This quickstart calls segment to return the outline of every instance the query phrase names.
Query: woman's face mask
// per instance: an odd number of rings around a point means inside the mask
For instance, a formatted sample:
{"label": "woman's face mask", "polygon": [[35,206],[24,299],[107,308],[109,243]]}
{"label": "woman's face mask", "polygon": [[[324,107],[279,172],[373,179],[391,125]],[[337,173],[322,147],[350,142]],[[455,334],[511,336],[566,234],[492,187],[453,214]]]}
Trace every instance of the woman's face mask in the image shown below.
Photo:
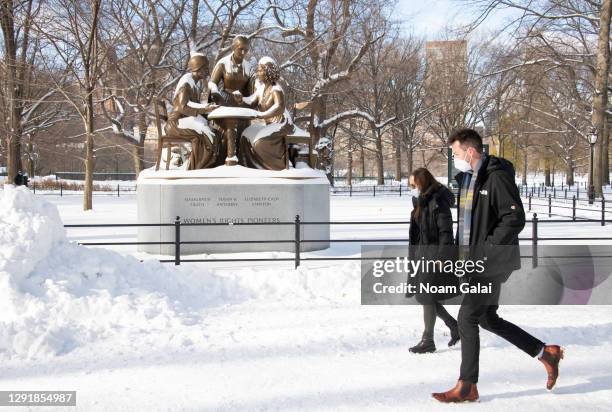
{"label": "woman's face mask", "polygon": [[414,176],[411,175],[409,179],[410,191],[411,195],[415,198],[418,198],[420,194],[420,191],[415,181]]}
{"label": "woman's face mask", "polygon": [[[461,159],[453,158],[453,160],[455,168],[456,168],[462,172],[467,172],[471,170],[472,169],[470,164],[467,160],[468,153],[466,150],[466,152],[463,159]],[[470,156],[470,162],[471,160],[471,154]]]}

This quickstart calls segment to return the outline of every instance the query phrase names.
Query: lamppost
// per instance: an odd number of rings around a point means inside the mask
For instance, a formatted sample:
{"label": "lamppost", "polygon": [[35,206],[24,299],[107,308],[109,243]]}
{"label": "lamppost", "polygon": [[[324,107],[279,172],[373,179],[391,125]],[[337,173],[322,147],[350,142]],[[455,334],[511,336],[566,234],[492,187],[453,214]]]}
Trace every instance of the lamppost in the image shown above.
{"label": "lamppost", "polygon": [[598,137],[597,132],[595,128],[593,128],[590,133],[588,137],[589,137],[590,151],[590,161],[589,184],[589,191],[588,196],[589,200],[589,204],[593,204],[595,195],[594,180],[594,147],[597,142]]}

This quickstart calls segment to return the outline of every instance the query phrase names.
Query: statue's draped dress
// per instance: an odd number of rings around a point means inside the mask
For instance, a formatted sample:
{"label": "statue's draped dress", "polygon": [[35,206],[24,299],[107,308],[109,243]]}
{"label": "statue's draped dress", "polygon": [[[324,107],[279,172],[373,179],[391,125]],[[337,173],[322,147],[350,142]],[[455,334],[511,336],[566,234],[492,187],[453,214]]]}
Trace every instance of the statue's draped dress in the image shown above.
{"label": "statue's draped dress", "polygon": [[[247,167],[272,170],[282,170],[288,168],[288,162],[286,136],[295,130],[288,112],[285,109],[282,114],[265,119],[265,124],[258,123],[254,123],[245,129],[240,140],[240,156],[241,164]],[[263,112],[271,108],[274,104],[274,92],[280,92],[284,97],[284,92],[281,86],[277,84],[266,86],[260,82],[255,93],[259,93],[258,100],[258,110]]]}

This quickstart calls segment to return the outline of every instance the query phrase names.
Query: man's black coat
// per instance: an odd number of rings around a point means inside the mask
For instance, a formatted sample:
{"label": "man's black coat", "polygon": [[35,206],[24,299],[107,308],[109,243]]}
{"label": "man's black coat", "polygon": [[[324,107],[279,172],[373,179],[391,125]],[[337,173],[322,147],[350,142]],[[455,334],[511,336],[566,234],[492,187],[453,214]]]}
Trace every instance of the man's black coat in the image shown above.
{"label": "man's black coat", "polygon": [[[489,155],[484,160],[478,173],[473,200],[471,222],[470,245],[474,258],[484,255],[488,257],[484,276],[498,278],[501,282],[506,281],[512,271],[521,268],[519,243],[518,238],[525,225],[525,214],[519,191],[515,181],[515,170],[511,162],[505,159]],[[461,172],[455,176],[461,194],[465,173]],[[461,206],[463,199],[459,198],[457,205],[457,211]],[[494,247],[497,245],[516,245],[514,246]]]}

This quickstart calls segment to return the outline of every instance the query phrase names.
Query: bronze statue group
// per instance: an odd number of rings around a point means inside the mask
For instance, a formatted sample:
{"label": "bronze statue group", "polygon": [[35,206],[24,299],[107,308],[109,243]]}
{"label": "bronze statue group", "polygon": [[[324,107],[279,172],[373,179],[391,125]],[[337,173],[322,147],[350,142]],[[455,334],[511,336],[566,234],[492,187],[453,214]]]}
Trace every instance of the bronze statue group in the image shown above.
{"label": "bronze statue group", "polygon": [[[483,245],[499,245],[511,251],[500,265],[494,265],[482,275],[470,277],[469,285],[492,284],[492,293],[484,297],[474,294],[465,294],[456,320],[448,313],[440,302],[451,296],[427,294],[420,294],[415,297],[423,305],[425,329],[421,341],[409,350],[414,353],[427,353],[436,351],[433,332],[437,316],[450,328],[450,346],[461,343],[461,361],[459,377],[455,386],[448,391],[431,394],[435,399],[443,403],[460,402],[472,402],[478,400],[479,356],[480,350],[479,327],[498,335],[542,363],[547,374],[546,389],[552,389],[559,374],[559,364],[564,355],[561,347],[544,343],[514,324],[497,315],[501,286],[516,269],[520,268],[520,252],[518,248],[518,237],[525,224],[525,215],[519,192],[515,182],[515,171],[512,163],[505,159],[484,153],[481,135],[471,129],[461,129],[453,132],[449,137],[448,143],[452,149],[454,165],[460,171],[455,178],[459,186],[457,207],[458,225],[456,235],[453,235],[451,209],[454,205],[454,195],[443,185],[438,182],[427,169],[421,168],[412,172],[409,181],[413,191],[413,210],[411,214],[410,237],[411,248],[424,249],[433,245],[453,245],[468,249]],[[458,283],[457,276],[422,273],[419,281],[440,284]]]}
{"label": "bronze statue group", "polygon": [[[260,59],[255,73],[252,72],[245,58],[249,50],[249,40],[244,36],[235,36],[232,45],[232,52],[218,61],[210,74],[208,57],[200,53],[192,53],[188,63],[189,72],[182,76],[176,86],[173,98],[173,107],[165,127],[165,134],[184,137],[193,141],[187,167],[190,170],[210,168],[222,165],[232,165],[239,164],[246,167],[273,170],[287,169],[289,164],[286,136],[294,131],[294,127],[291,118],[285,107],[285,92],[279,83],[280,69],[277,63],[270,57],[266,56]],[[258,123],[246,118],[211,120],[207,118],[209,114],[220,107],[256,109],[252,119],[260,119]],[[210,75],[210,79],[206,85],[203,83]]]}

